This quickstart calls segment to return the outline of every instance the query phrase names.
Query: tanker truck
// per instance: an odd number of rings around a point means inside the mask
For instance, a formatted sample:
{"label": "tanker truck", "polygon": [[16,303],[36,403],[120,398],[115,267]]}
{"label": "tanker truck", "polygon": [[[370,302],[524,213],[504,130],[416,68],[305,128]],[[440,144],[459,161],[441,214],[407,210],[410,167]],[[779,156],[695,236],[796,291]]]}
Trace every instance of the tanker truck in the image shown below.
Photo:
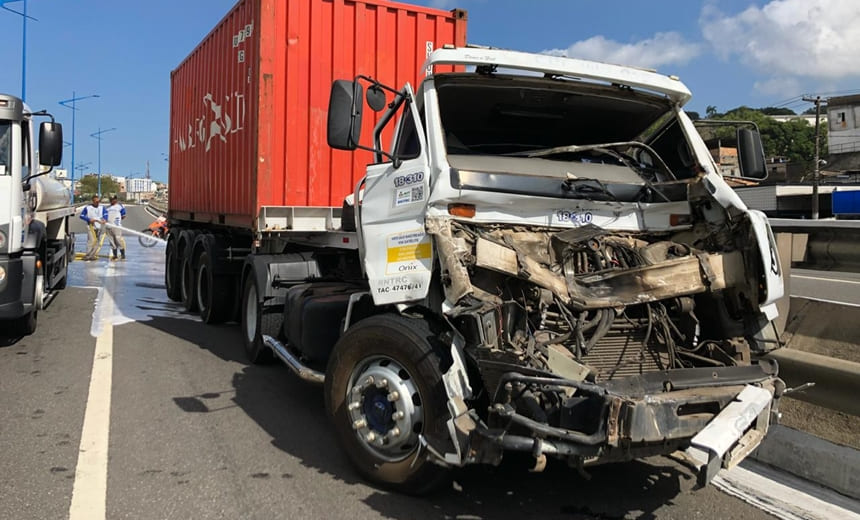
{"label": "tanker truck", "polygon": [[[5,335],[26,335],[35,332],[38,312],[46,307],[60,289],[66,286],[68,264],[73,256],[73,244],[68,225],[69,216],[74,215],[74,208],[70,204],[70,191],[50,176],[53,167],[60,164],[63,144],[61,126],[46,111],[34,112],[20,99],[10,95],[0,94],[0,331]],[[36,117],[51,118],[39,125],[38,155],[34,136],[34,126]]]}
{"label": "tanker truck", "polygon": [[[242,0],[172,74],[169,232],[165,261],[166,293],[209,323],[239,321],[244,351],[253,364],[279,358],[301,379],[322,386],[323,400],[340,444],[358,472],[374,482],[414,494],[445,481],[449,469],[474,464],[499,464],[507,452],[522,452],[533,458],[535,472],[555,458],[584,474],[589,466],[696,448],[703,482],[743,459],[765,436],[784,388],[775,363],[759,357],[778,346],[772,321],[784,286],[775,244],[765,215],[748,209],[726,183],[683,107],[692,95],[678,78],[637,68],[467,45],[465,11],[442,11],[379,0],[312,0],[308,2]],[[766,173],[760,138],[753,128],[737,129],[739,160],[744,177],[762,178]]]}

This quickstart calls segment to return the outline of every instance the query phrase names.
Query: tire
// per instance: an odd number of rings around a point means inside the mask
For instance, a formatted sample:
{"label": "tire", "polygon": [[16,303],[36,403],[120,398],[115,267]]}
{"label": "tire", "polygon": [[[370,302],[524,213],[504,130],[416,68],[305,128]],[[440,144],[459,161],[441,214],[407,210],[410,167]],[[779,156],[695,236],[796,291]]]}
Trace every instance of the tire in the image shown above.
{"label": "tire", "polygon": [[[366,479],[397,491],[412,494],[423,494],[433,491],[446,482],[449,476],[448,471],[430,461],[424,449],[416,460],[418,448],[417,435],[422,434],[430,441],[446,442],[447,397],[442,382],[442,360],[435,345],[431,343],[435,335],[426,321],[391,315],[377,315],[363,320],[348,330],[336,344],[328,363],[324,392],[327,412],[332,420],[341,444],[357,471]],[[379,393],[381,380],[397,389],[409,389],[411,400],[404,399],[404,393],[398,390],[399,398],[391,399],[394,389],[381,400]],[[402,435],[401,422],[394,420],[396,412],[405,412],[407,419],[403,426],[412,430],[410,437],[394,437],[395,430]],[[376,381],[355,397],[355,388],[369,383],[364,374],[377,373]],[[357,420],[364,420],[365,426],[353,430]],[[359,403],[357,408],[350,410],[347,405]],[[374,434],[376,441],[368,441],[370,433]],[[391,386],[384,386],[381,391],[388,392]]]}
{"label": "tire", "polygon": [[258,297],[259,291],[255,277],[252,273],[247,276],[243,285],[243,291],[242,304],[240,310],[240,318],[244,350],[249,361],[254,364],[266,364],[274,361],[274,357],[270,349],[263,344],[262,335],[279,336],[283,320],[282,312],[277,312],[273,309],[267,310],[259,304]]}
{"label": "tire", "polygon": [[64,290],[67,286],[68,276],[69,258],[68,254],[61,259],[64,263],[62,270],[64,271],[64,275],[62,279],[58,282],[54,284],[52,290]]}
{"label": "tire", "polygon": [[37,317],[38,313],[36,309],[33,309],[26,315],[19,318],[13,322],[13,329],[18,336],[25,336],[33,334],[37,327]]}
{"label": "tire", "polygon": [[232,277],[223,275],[215,275],[213,264],[208,252],[204,251],[199,258],[197,270],[196,290],[197,304],[201,319],[208,324],[222,323],[230,318],[233,307],[233,282]]}
{"label": "tire", "polygon": [[195,288],[196,278],[196,272],[194,268],[191,254],[189,251],[181,260],[180,264],[181,284],[181,301],[185,310],[189,312],[195,312],[197,309],[196,286]]}
{"label": "tire", "polygon": [[176,238],[171,237],[168,241],[165,253],[165,282],[166,292],[169,299],[177,302],[182,301],[180,287],[179,272],[180,264],[178,256],[178,247]]}
{"label": "tire", "polygon": [[158,243],[158,235],[154,233],[148,228],[140,231],[141,235],[138,235],[138,239],[141,246],[147,248],[152,247]]}

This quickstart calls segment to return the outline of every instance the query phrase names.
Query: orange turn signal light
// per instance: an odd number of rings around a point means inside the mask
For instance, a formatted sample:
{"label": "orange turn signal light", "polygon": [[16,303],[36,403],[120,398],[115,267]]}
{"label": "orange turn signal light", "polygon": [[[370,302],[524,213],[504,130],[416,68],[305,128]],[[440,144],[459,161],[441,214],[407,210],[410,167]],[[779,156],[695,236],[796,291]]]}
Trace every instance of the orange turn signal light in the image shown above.
{"label": "orange turn signal light", "polygon": [[41,269],[42,267],[42,261],[39,259],[37,259],[36,262],[36,267],[37,269]]}
{"label": "orange turn signal light", "polygon": [[476,210],[475,206],[471,204],[466,204],[457,203],[453,204],[448,204],[448,213],[453,216],[468,218],[472,218],[476,215]]}

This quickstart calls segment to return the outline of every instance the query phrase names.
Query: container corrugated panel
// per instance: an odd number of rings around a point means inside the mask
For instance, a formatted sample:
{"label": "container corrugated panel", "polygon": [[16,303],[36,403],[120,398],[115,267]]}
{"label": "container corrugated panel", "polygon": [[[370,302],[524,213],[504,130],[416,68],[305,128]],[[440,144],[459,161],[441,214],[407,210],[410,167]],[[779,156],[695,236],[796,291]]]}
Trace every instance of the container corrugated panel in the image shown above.
{"label": "container corrugated panel", "polygon": [[[466,13],[460,10],[444,11],[378,0],[241,0],[171,75],[170,215],[175,218],[252,228],[261,206],[340,206],[344,196],[351,193],[373,156],[368,152],[333,151],[325,142],[330,82],[364,73],[397,88],[410,81],[415,86],[425,73],[420,69],[429,52],[446,44],[466,45]],[[364,122],[364,136],[369,138],[376,118],[368,109]]]}

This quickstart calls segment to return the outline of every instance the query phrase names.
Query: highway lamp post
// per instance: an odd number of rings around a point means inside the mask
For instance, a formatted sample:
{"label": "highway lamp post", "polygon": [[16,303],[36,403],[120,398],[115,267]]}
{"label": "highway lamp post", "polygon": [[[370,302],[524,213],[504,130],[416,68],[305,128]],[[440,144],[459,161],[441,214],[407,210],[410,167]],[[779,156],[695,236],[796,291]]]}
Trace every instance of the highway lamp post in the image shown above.
{"label": "highway lamp post", "polygon": [[[23,21],[22,36],[22,76],[21,99],[25,101],[26,87],[26,61],[27,21],[28,19],[38,21],[37,19],[27,15],[27,0],[0,0],[0,8],[18,15],[22,17]],[[23,12],[16,11],[7,7],[6,4],[13,3],[19,1],[23,2]]]}
{"label": "highway lamp post", "polygon": [[101,176],[102,172],[101,167],[101,143],[103,139],[101,135],[105,133],[117,130],[116,128],[112,128],[103,130],[101,128],[96,132],[89,135],[94,138],[98,141],[98,173],[97,171],[98,179],[98,195],[101,199],[102,194],[101,187]]}
{"label": "highway lamp post", "polygon": [[[80,172],[79,178],[82,178],[84,173],[88,167],[90,167],[92,163],[88,162],[86,163],[80,163],[74,166],[72,170],[76,170]],[[74,202],[75,192],[75,185],[73,180],[71,184],[72,198],[72,202]]]}
{"label": "highway lamp post", "polygon": [[72,109],[72,120],[71,161],[73,166],[71,174],[71,180],[73,186],[74,184],[75,147],[75,118],[77,109],[76,106],[76,102],[81,100],[101,97],[97,94],[88,95],[86,96],[76,97],[74,90],[73,93],[72,98],[58,102],[60,105]]}

